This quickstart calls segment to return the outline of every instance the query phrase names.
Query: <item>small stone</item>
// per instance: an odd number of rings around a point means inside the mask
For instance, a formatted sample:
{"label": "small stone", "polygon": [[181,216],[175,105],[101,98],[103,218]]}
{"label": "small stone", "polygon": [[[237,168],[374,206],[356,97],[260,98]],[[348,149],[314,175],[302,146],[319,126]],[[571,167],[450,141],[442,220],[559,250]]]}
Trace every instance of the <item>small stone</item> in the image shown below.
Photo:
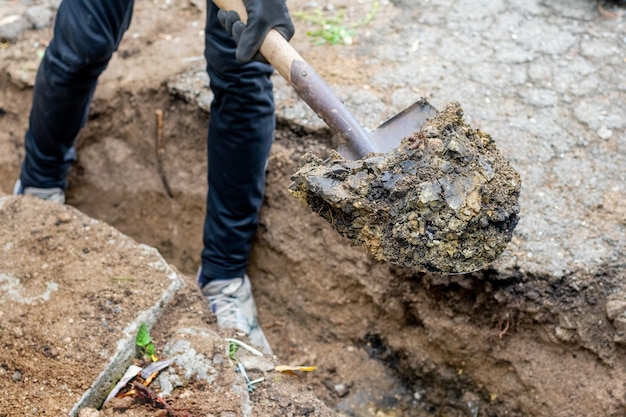
{"label": "small stone", "polygon": [[18,382],[21,381],[22,377],[22,373],[19,371],[15,371],[12,378],[14,382]]}
{"label": "small stone", "polygon": [[53,14],[50,8],[46,6],[39,5],[28,8],[25,13],[25,17],[31,25],[32,28],[39,30],[50,26],[53,18]]}
{"label": "small stone", "polygon": [[608,301],[605,307],[607,316],[611,321],[615,320],[619,316],[626,312],[626,300],[622,299],[614,299]]}
{"label": "small stone", "polygon": [[245,355],[237,358],[243,365],[247,372],[253,372],[258,371],[262,372],[266,372],[270,371],[274,369],[274,364],[268,359],[264,357],[255,356],[251,355]]}
{"label": "small stone", "polygon": [[610,129],[605,126],[602,126],[598,129],[597,133],[600,138],[600,139],[607,140],[612,137],[613,133]]}
{"label": "small stone", "polygon": [[555,334],[558,339],[563,341],[566,342],[571,342],[575,334],[575,331],[570,329],[566,329],[558,326],[555,329]]}
{"label": "small stone", "polygon": [[541,297],[541,296],[538,292],[534,290],[530,290],[525,294],[526,298],[527,298],[532,301],[538,301]]}
{"label": "small stone", "polygon": [[345,397],[349,392],[349,388],[345,385],[347,384],[337,384],[334,386],[334,390],[336,394],[340,397]]}
{"label": "small stone", "polygon": [[461,400],[465,414],[469,417],[477,417],[479,412],[479,406],[481,403],[480,397],[476,394],[472,392],[466,392],[462,395]]}
{"label": "small stone", "polygon": [[626,317],[622,316],[618,316],[613,322],[613,324],[617,331],[626,334]]}
{"label": "small stone", "polygon": [[22,16],[18,15],[10,15],[0,19],[0,41],[14,42],[18,40],[24,30],[28,27],[28,23]]}
{"label": "small stone", "polygon": [[71,222],[72,218],[72,215],[69,213],[65,211],[60,213],[59,213],[57,217],[57,223],[60,224],[67,223]]}

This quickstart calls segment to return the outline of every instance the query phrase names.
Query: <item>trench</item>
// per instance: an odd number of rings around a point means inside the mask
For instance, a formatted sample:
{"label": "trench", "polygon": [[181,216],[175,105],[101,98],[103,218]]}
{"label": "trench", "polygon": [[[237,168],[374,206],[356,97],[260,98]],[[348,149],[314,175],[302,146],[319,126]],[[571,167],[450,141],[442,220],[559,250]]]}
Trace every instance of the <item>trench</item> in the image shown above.
{"label": "trench", "polygon": [[[610,265],[594,275],[562,278],[528,276],[519,270],[503,271],[487,270],[480,273],[451,277],[411,273],[404,269],[376,262],[357,248],[350,247],[326,222],[288,194],[287,187],[300,155],[309,150],[322,157],[329,152],[332,141],[327,131],[313,132],[279,119],[276,140],[268,163],[266,197],[260,216],[249,269],[261,323],[276,355],[285,363],[318,365],[318,371],[301,378],[328,405],[352,417],[446,416],[450,417],[623,415],[623,367],[615,365],[623,355],[623,346],[614,342],[615,330],[605,317],[604,302],[608,295],[622,288],[624,269]],[[79,158],[69,177],[68,203],[92,217],[105,221],[136,240],[157,248],[168,261],[186,275],[194,275],[199,262],[206,182],[206,129],[209,116],[203,110],[162,88],[133,91],[120,90],[110,99],[95,98],[87,124],[77,144]],[[157,158],[156,110],[163,111],[162,151]],[[14,178],[18,166],[16,162],[1,172]],[[13,92],[28,104],[28,93]],[[21,159],[16,133],[16,155]]]}

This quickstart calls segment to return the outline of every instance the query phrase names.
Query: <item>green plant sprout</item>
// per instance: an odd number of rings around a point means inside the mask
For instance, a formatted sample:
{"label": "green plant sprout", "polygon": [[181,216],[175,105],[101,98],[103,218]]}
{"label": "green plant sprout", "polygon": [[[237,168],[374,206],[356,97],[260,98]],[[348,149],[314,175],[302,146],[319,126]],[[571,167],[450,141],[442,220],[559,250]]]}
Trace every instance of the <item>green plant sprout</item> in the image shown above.
{"label": "green plant sprout", "polygon": [[342,44],[349,45],[353,43],[353,38],[356,32],[356,29],[374,20],[378,11],[379,1],[374,1],[366,16],[358,21],[348,24],[345,20],[345,10],[340,10],[333,16],[325,16],[321,9],[316,9],[313,14],[302,12],[296,12],[292,14],[297,17],[307,22],[312,23],[320,27],[319,29],[307,32],[307,36],[313,39],[316,45],[329,44],[333,45]]}
{"label": "green plant sprout", "polygon": [[228,354],[231,360],[236,361],[235,355],[237,352],[239,348],[239,345],[231,341],[229,341],[229,352]]}
{"label": "green plant sprout", "polygon": [[156,362],[158,358],[156,357],[154,344],[152,342],[149,332],[145,323],[141,323],[136,336],[136,345],[144,356],[149,356],[153,362]]}

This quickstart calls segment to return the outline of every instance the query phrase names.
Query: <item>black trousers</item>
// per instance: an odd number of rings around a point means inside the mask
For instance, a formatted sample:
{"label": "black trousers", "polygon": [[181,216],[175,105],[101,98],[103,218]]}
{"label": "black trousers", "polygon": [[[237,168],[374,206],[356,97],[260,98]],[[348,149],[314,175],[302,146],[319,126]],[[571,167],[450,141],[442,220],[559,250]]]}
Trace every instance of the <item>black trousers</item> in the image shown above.
{"label": "black trousers", "polygon": [[[270,66],[255,62],[243,64],[235,59],[235,44],[217,20],[217,7],[209,0],[207,8],[205,53],[211,88],[215,97],[211,107],[208,138],[208,190],[202,254],[202,280],[235,278],[245,273],[252,238],[256,230],[258,214],[263,198],[266,163],[273,138],[275,122]],[[107,66],[131,21],[133,0],[63,0],[58,11],[52,41],[47,49],[37,74],[28,129],[25,136],[26,153],[20,176],[23,187],[66,188],[68,173],[76,157],[74,144],[80,129],[84,126],[99,76]]]}

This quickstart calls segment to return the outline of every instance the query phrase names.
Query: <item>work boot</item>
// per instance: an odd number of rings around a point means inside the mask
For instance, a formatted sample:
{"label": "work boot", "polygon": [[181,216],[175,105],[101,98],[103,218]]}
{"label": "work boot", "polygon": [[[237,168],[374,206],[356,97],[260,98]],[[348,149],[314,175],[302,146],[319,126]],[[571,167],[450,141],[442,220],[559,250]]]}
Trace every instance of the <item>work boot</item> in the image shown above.
{"label": "work boot", "polygon": [[206,284],[202,289],[202,293],[208,300],[211,309],[216,316],[218,326],[225,328],[236,328],[248,334],[251,342],[260,347],[267,354],[272,354],[272,350],[263,332],[258,323],[256,306],[251,289],[251,285],[248,276],[226,280],[214,280]]}
{"label": "work boot", "polygon": [[63,204],[65,203],[65,196],[64,191],[60,188],[45,188],[29,187],[23,188],[20,180],[18,179],[15,184],[13,192],[14,195],[31,195],[42,200],[46,200]]}

